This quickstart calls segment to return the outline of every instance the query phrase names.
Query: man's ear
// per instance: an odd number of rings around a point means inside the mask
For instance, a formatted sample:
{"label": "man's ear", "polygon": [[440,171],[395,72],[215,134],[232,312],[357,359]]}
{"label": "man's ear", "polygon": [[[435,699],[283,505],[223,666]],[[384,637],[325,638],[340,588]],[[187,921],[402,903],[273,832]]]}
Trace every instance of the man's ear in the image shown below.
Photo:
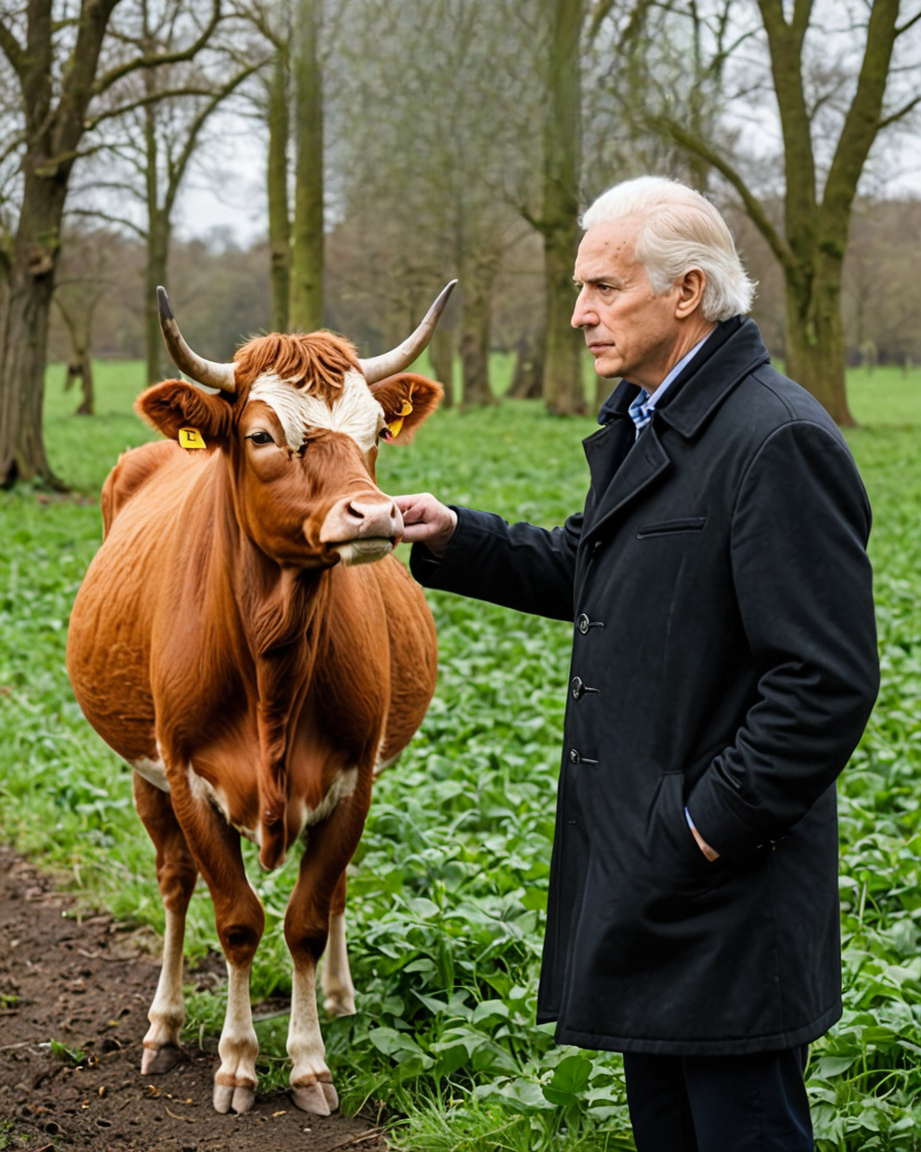
{"label": "man's ear", "polygon": [[135,404],[136,411],[144,420],[171,439],[178,440],[183,447],[212,449],[223,445],[229,437],[232,426],[232,404],[221,394],[210,394],[181,380],[167,380],[149,388],[140,395]]}
{"label": "man's ear", "polygon": [[676,306],[676,316],[684,318],[690,315],[700,307],[706,285],[706,275],[700,268],[690,268],[678,282],[679,291]]}
{"label": "man's ear", "polygon": [[390,434],[387,439],[411,442],[417,428],[436,409],[443,395],[444,389],[440,383],[415,373],[403,373],[384,379],[370,386],[370,390],[383,409]]}

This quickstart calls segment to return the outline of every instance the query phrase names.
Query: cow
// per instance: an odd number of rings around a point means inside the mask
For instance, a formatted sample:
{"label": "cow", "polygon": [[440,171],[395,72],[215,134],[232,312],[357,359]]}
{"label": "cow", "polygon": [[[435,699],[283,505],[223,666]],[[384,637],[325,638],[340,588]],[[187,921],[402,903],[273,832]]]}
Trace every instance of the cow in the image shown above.
{"label": "cow", "polygon": [[276,868],[299,839],[306,842],[283,926],[293,968],[288,1049],[292,1102],[307,1112],[326,1116],[338,1106],[318,1020],[315,970],[329,938],[322,985],[329,1013],[354,1012],[354,993],[345,948],[346,869],[364,829],[375,771],[393,761],[414,735],[434,694],[437,638],[424,595],[392,553],[402,536],[402,514],[375,482],[375,464],[381,442],[409,439],[442,398],[441,384],[404,370],[426,345],[454,284],[450,283],[406,342],[384,355],[360,361],[352,343],[329,332],[255,337],[226,364],[203,359],[184,341],[165,291],[159,290],[161,330],[173,361],[195,383],[167,379],[141,393],[138,413],[167,437],[122,454],[102,491],[103,541],[76,596],[69,627],[67,664],[75,696],[92,728],[132,767],[135,807],[155,846],[157,878],[165,913],[162,965],[143,1043],[142,1075],[165,1072],[177,1062],[184,1015],[182,977],[185,912],[199,873],[208,886],[228,974],[228,994],[212,1100],[218,1112],[247,1112],[255,1101],[257,1047],[248,979],[264,926],[264,910],[246,875],[240,836],[256,841],[262,868]]}

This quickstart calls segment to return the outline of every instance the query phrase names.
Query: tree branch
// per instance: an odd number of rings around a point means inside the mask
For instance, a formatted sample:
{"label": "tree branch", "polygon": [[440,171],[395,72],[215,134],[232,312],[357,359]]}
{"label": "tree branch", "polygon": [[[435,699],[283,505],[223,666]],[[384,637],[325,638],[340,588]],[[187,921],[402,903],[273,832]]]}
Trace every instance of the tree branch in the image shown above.
{"label": "tree branch", "polygon": [[701,139],[692,134],[676,121],[661,116],[655,118],[654,123],[665,132],[682,148],[698,156],[721,174],[739,195],[747,213],[767,242],[782,266],[793,267],[797,261],[787,242],[778,231],[766,213],[762,204],[751,191],[742,176],[726,159]]}
{"label": "tree branch", "polygon": [[6,57],[17,76],[21,79],[24,66],[24,50],[12,32],[5,23],[0,23],[0,49]]}
{"label": "tree branch", "polygon": [[148,56],[143,55],[128,61],[98,78],[93,89],[93,94],[97,96],[109,89],[117,82],[126,76],[138,70],[155,68],[164,65],[187,61],[194,58],[207,43],[221,19],[221,0],[213,0],[212,14],[208,24],[197,39],[185,49]]}

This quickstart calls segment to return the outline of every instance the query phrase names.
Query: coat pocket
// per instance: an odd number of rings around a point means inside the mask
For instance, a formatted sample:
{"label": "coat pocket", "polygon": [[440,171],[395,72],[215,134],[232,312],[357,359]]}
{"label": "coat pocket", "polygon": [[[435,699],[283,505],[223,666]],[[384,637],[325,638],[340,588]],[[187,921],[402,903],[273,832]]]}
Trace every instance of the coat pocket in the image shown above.
{"label": "coat pocket", "polygon": [[706,858],[698,846],[688,825],[684,810],[684,792],[685,774],[680,771],[663,774],[650,812],[647,827],[647,859],[650,878],[662,894],[687,895],[704,892],[719,879],[724,867],[722,860],[711,861]]}
{"label": "coat pocket", "polygon": [[687,517],[645,524],[638,527],[635,534],[636,539],[643,539],[660,536],[701,531],[705,528],[707,521],[706,515],[696,517]]}

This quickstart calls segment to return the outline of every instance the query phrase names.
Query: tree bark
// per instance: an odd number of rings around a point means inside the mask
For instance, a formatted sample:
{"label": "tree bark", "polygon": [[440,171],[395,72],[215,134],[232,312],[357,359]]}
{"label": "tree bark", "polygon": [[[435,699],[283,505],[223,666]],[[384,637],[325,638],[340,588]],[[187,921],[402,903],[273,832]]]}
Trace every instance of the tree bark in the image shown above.
{"label": "tree bark", "polygon": [[429,356],[435,378],[441,383],[444,389],[444,396],[442,402],[442,408],[451,408],[454,404],[453,370],[454,364],[454,332],[441,322],[436,328],[433,334],[428,348]]}
{"label": "tree bark", "polygon": [[572,270],[580,236],[578,221],[581,151],[580,84],[580,40],[585,0],[545,0],[548,19],[547,98],[544,128],[543,210],[539,226],[544,238],[546,301],[543,395],[547,408],[555,414],[572,414],[586,411],[580,365],[583,337],[570,324],[573,303]]}
{"label": "tree bark", "polygon": [[55,489],[63,486],[52,471],[44,445],[42,421],[47,340],[54,276],[58,255],[58,233],[63,205],[57,202],[59,197],[28,195],[36,180],[27,179],[25,201],[15,248],[0,365],[0,487],[10,487],[18,481],[30,481],[39,478]]}
{"label": "tree bark", "polygon": [[535,340],[525,336],[519,340],[516,350],[516,356],[512,379],[508,392],[509,397],[519,399],[540,399],[542,395],[543,369],[541,348]]}
{"label": "tree bark", "polygon": [[267,170],[268,232],[270,255],[270,283],[271,287],[272,327],[276,332],[285,332],[289,329],[291,261],[291,233],[287,187],[288,171],[287,153],[290,128],[288,89],[290,61],[286,45],[279,44],[276,49],[268,95],[268,153]]}
{"label": "tree bark", "polygon": [[845,371],[845,344],[841,305],[841,261],[820,261],[836,265],[818,270],[811,284],[801,284],[796,278],[788,279],[785,292],[786,314],[786,373],[815,396],[838,424],[847,426],[855,423],[847,403]]}
{"label": "tree bark", "polygon": [[324,133],[322,67],[319,55],[319,31],[322,0],[298,0],[295,29],[294,75],[295,131],[296,135],[295,185],[290,316],[292,326],[308,333],[323,326],[324,260]]}
{"label": "tree bark", "polygon": [[490,254],[471,258],[461,270],[461,281],[464,286],[463,305],[460,324],[460,353],[462,372],[462,407],[490,405],[497,402],[490,384],[489,357],[492,290],[498,267],[498,256]]}

